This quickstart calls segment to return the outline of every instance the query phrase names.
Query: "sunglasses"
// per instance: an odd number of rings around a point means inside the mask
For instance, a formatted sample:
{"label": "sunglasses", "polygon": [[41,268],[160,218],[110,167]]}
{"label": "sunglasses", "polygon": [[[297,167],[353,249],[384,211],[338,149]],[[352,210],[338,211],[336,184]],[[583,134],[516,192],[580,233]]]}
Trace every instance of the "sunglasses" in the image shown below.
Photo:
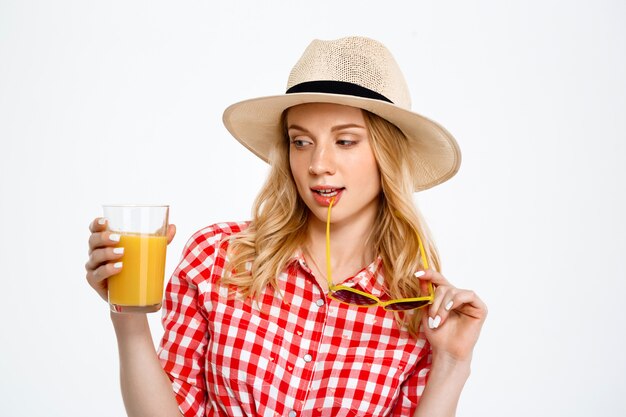
{"label": "sunglasses", "polygon": [[[330,229],[331,209],[334,202],[334,197],[329,204],[326,228],[326,264],[329,293],[329,297],[342,303],[360,307],[374,307],[379,306],[388,311],[407,311],[421,308],[433,303],[434,297],[434,291],[432,282],[428,282],[429,295],[421,297],[395,299],[384,301],[373,295],[353,288],[341,285],[334,285],[332,282],[330,260]],[[420,236],[417,234],[418,241],[421,258],[424,269],[428,269],[428,263]]]}

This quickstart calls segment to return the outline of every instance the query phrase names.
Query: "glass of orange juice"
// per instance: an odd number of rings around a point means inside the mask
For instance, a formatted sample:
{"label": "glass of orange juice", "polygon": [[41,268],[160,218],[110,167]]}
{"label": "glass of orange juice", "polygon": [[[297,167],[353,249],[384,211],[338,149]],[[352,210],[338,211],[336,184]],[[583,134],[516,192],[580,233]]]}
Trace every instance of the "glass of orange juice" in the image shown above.
{"label": "glass of orange juice", "polygon": [[103,205],[104,216],[108,221],[109,230],[120,235],[120,240],[118,246],[124,249],[121,272],[108,278],[108,298],[111,311],[122,313],[145,313],[157,311],[161,308],[166,255],[169,206],[165,205]]}

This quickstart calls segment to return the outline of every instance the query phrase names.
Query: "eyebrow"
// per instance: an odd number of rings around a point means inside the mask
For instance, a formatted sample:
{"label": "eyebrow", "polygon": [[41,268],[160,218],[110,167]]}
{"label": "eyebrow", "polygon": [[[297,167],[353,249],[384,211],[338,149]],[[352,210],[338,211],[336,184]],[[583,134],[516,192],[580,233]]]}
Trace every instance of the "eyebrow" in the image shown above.
{"label": "eyebrow", "polygon": [[[336,125],[331,128],[331,132],[352,128],[356,128],[365,129],[365,126],[353,123],[347,123],[349,124]],[[295,124],[290,124],[287,129],[289,130],[293,129],[300,130],[304,132],[310,132],[305,128]]]}

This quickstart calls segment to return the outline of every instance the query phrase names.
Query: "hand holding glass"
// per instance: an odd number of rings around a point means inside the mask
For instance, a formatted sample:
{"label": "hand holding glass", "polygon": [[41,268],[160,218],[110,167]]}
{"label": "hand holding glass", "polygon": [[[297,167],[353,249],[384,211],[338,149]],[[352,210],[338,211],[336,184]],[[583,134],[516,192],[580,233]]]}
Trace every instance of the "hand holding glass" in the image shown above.
{"label": "hand holding glass", "polygon": [[145,313],[158,311],[161,307],[166,255],[169,206],[104,205],[103,210],[111,231],[120,235],[120,240],[117,246],[124,249],[121,272],[108,278],[108,299],[111,311],[121,313]]}

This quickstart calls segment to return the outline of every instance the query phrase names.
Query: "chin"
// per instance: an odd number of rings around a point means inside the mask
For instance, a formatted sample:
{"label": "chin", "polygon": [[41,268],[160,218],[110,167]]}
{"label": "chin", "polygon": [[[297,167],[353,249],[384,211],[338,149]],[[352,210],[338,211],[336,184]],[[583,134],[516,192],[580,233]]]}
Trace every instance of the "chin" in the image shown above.
{"label": "chin", "polygon": [[[325,224],[327,221],[328,211],[328,207],[324,207],[314,203],[312,204],[307,204],[308,210],[309,208],[310,215],[309,219],[315,218],[315,220]],[[335,209],[333,207],[331,217],[331,224],[336,218]]]}

